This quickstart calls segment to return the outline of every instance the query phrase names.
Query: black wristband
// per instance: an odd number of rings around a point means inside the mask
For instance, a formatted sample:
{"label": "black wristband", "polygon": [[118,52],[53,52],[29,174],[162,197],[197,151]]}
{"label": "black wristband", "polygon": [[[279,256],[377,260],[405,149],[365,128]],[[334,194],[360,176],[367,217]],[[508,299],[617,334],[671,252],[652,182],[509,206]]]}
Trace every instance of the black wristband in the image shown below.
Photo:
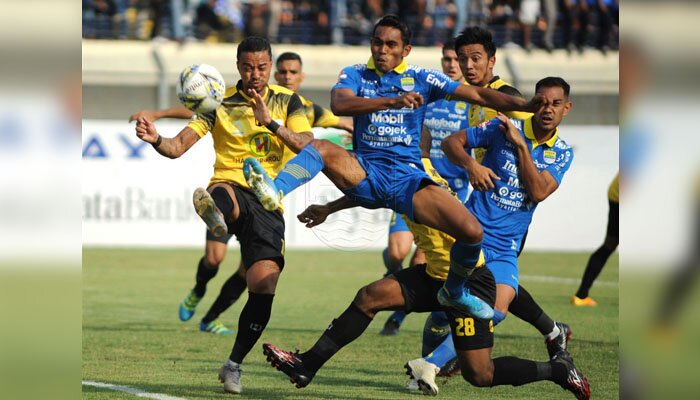
{"label": "black wristband", "polygon": [[279,128],[280,128],[280,124],[273,120],[265,127],[273,133],[276,133]]}
{"label": "black wristband", "polygon": [[154,144],[153,142],[152,145],[154,148],[158,148],[159,146],[162,142],[162,137],[163,136],[159,135],[157,140]]}

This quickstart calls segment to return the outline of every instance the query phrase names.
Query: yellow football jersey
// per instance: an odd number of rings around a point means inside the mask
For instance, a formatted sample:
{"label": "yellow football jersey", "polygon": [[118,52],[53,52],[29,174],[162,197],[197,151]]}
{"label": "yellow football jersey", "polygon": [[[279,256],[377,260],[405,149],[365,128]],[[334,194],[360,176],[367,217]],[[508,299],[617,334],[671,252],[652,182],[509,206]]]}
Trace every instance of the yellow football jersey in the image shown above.
{"label": "yellow football jersey", "polygon": [[[450,250],[456,240],[444,232],[410,221],[405,215],[401,215],[414,236],[414,240],[418,248],[422,249],[425,254],[427,262],[426,273],[434,279],[442,280],[446,280],[450,265]],[[444,188],[449,189],[448,183],[437,172],[433,167],[429,158],[421,158],[426,172],[434,181]],[[482,252],[476,267],[481,267],[486,263]],[[453,195],[455,194],[450,190]]]}
{"label": "yellow football jersey", "polygon": [[610,185],[608,191],[608,199],[613,202],[618,203],[619,203],[619,171],[618,173],[613,180]]}
{"label": "yellow football jersey", "polygon": [[[474,104],[471,104],[469,109],[468,120],[470,127],[475,127],[481,123],[492,119],[497,116],[497,111],[494,109]],[[485,87],[499,91],[512,96],[522,97],[521,93],[515,88],[503,80],[499,76],[495,76]],[[504,112],[504,114],[510,118],[525,120],[534,114],[516,111]],[[482,161],[486,151],[482,148],[474,149],[475,159],[480,163]]]}
{"label": "yellow football jersey", "polygon": [[[273,180],[283,166],[295,155],[281,140],[256,121],[250,104],[252,99],[242,91],[241,81],[234,87],[227,89],[222,105],[212,112],[200,115],[188,124],[201,138],[209,132],[212,133],[216,159],[214,165],[214,173],[209,185],[220,182],[231,182],[243,187],[248,187],[242,172],[243,161],[248,157],[256,157]],[[268,85],[262,97],[266,103],[273,120],[295,132],[312,132],[301,99],[290,90],[276,85]]]}
{"label": "yellow football jersey", "polygon": [[329,110],[318,105],[300,95],[299,96],[305,109],[306,115],[309,122],[312,127],[321,127],[325,128],[330,127],[336,127],[338,124],[340,119]]}

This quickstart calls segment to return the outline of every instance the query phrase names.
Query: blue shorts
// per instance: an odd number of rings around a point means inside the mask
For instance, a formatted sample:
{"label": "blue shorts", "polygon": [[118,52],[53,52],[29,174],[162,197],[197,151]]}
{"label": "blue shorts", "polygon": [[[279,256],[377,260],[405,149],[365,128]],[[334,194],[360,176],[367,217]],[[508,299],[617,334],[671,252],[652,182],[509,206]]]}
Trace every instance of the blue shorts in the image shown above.
{"label": "blue shorts", "polygon": [[404,219],[397,213],[393,211],[389,227],[389,233],[390,235],[397,232],[411,232],[407,225]]}
{"label": "blue shorts", "polygon": [[416,163],[402,163],[380,158],[369,160],[363,158],[360,154],[354,153],[358,161],[365,171],[367,176],[357,186],[342,191],[348,198],[356,202],[363,207],[369,209],[388,208],[398,213],[406,215],[410,220],[414,222],[413,207],[413,195],[421,187],[427,184],[437,185],[425,172],[419,159]]}
{"label": "blue shorts", "polygon": [[451,178],[447,180],[450,188],[457,194],[458,198],[463,204],[466,203],[469,193],[469,181],[461,178]]}
{"label": "blue shorts", "polygon": [[504,284],[510,286],[515,289],[517,296],[519,283],[519,277],[517,259],[517,252],[498,252],[486,247],[482,247],[482,251],[486,262],[486,266],[490,269],[495,280],[496,284]]}

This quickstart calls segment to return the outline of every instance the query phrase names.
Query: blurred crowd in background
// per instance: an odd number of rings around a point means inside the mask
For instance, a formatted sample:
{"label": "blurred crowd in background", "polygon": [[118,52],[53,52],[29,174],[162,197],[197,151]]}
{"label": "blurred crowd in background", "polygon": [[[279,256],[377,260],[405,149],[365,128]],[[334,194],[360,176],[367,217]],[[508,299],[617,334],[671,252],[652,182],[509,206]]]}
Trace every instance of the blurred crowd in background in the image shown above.
{"label": "blurred crowd in background", "polygon": [[527,50],[541,48],[551,51],[556,48],[564,48],[571,52],[582,52],[587,48],[596,48],[604,53],[619,46],[619,0],[82,0],[82,38],[101,39],[201,41],[235,43],[250,35],[264,36],[277,43],[355,45],[368,44],[374,21],[386,14],[396,14],[411,26],[414,36],[413,45],[424,46],[440,45],[449,38],[454,37],[466,25],[488,26],[500,47],[521,47]]}

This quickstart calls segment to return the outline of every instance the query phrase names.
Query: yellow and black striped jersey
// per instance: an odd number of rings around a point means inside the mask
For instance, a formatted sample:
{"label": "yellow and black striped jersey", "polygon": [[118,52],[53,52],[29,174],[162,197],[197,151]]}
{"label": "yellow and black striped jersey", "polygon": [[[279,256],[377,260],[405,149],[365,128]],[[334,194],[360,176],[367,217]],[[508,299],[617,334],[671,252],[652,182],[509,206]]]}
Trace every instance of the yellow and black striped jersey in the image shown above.
{"label": "yellow and black striped jersey", "polygon": [[618,172],[608,188],[608,199],[613,202],[618,203],[619,203],[619,172]]}
{"label": "yellow and black striped jersey", "polygon": [[[497,116],[497,111],[494,109],[474,104],[471,104],[469,110],[469,127],[474,127]],[[515,88],[503,80],[498,76],[494,76],[493,78],[485,87],[493,89],[512,96],[522,97],[522,94]],[[510,118],[524,120],[533,115],[530,113],[515,111],[504,112],[504,114]],[[485,154],[485,149],[474,149],[475,158],[480,164]]]}
{"label": "yellow and black striped jersey", "polygon": [[[208,131],[212,133],[216,158],[214,165],[214,174],[210,181],[210,185],[219,182],[231,182],[243,187],[248,187],[242,172],[243,161],[248,157],[256,157],[273,180],[283,166],[295,155],[282,141],[263,126],[259,125],[255,119],[251,105],[251,98],[242,91],[241,80],[236,86],[227,89],[222,105],[212,112],[200,115],[187,125],[201,137],[205,136]],[[312,132],[302,103],[298,95],[287,89],[276,85],[268,85],[262,97],[266,103],[273,120],[295,132]]]}
{"label": "yellow and black striped jersey", "polygon": [[321,128],[336,127],[339,123],[340,119],[329,110],[318,105],[300,95],[298,95],[301,100],[304,107],[309,124],[313,127],[323,127]]}
{"label": "yellow and black striped jersey", "polygon": [[[426,257],[427,266],[426,271],[428,275],[437,280],[446,280],[450,265],[450,250],[456,239],[443,232],[411,221],[405,215],[401,215],[413,235],[416,246],[422,250]],[[446,180],[440,176],[438,172],[434,169],[429,158],[421,158],[426,172],[435,182],[456,196],[450,189]],[[479,268],[485,264],[483,253],[482,253],[477,264]]]}

